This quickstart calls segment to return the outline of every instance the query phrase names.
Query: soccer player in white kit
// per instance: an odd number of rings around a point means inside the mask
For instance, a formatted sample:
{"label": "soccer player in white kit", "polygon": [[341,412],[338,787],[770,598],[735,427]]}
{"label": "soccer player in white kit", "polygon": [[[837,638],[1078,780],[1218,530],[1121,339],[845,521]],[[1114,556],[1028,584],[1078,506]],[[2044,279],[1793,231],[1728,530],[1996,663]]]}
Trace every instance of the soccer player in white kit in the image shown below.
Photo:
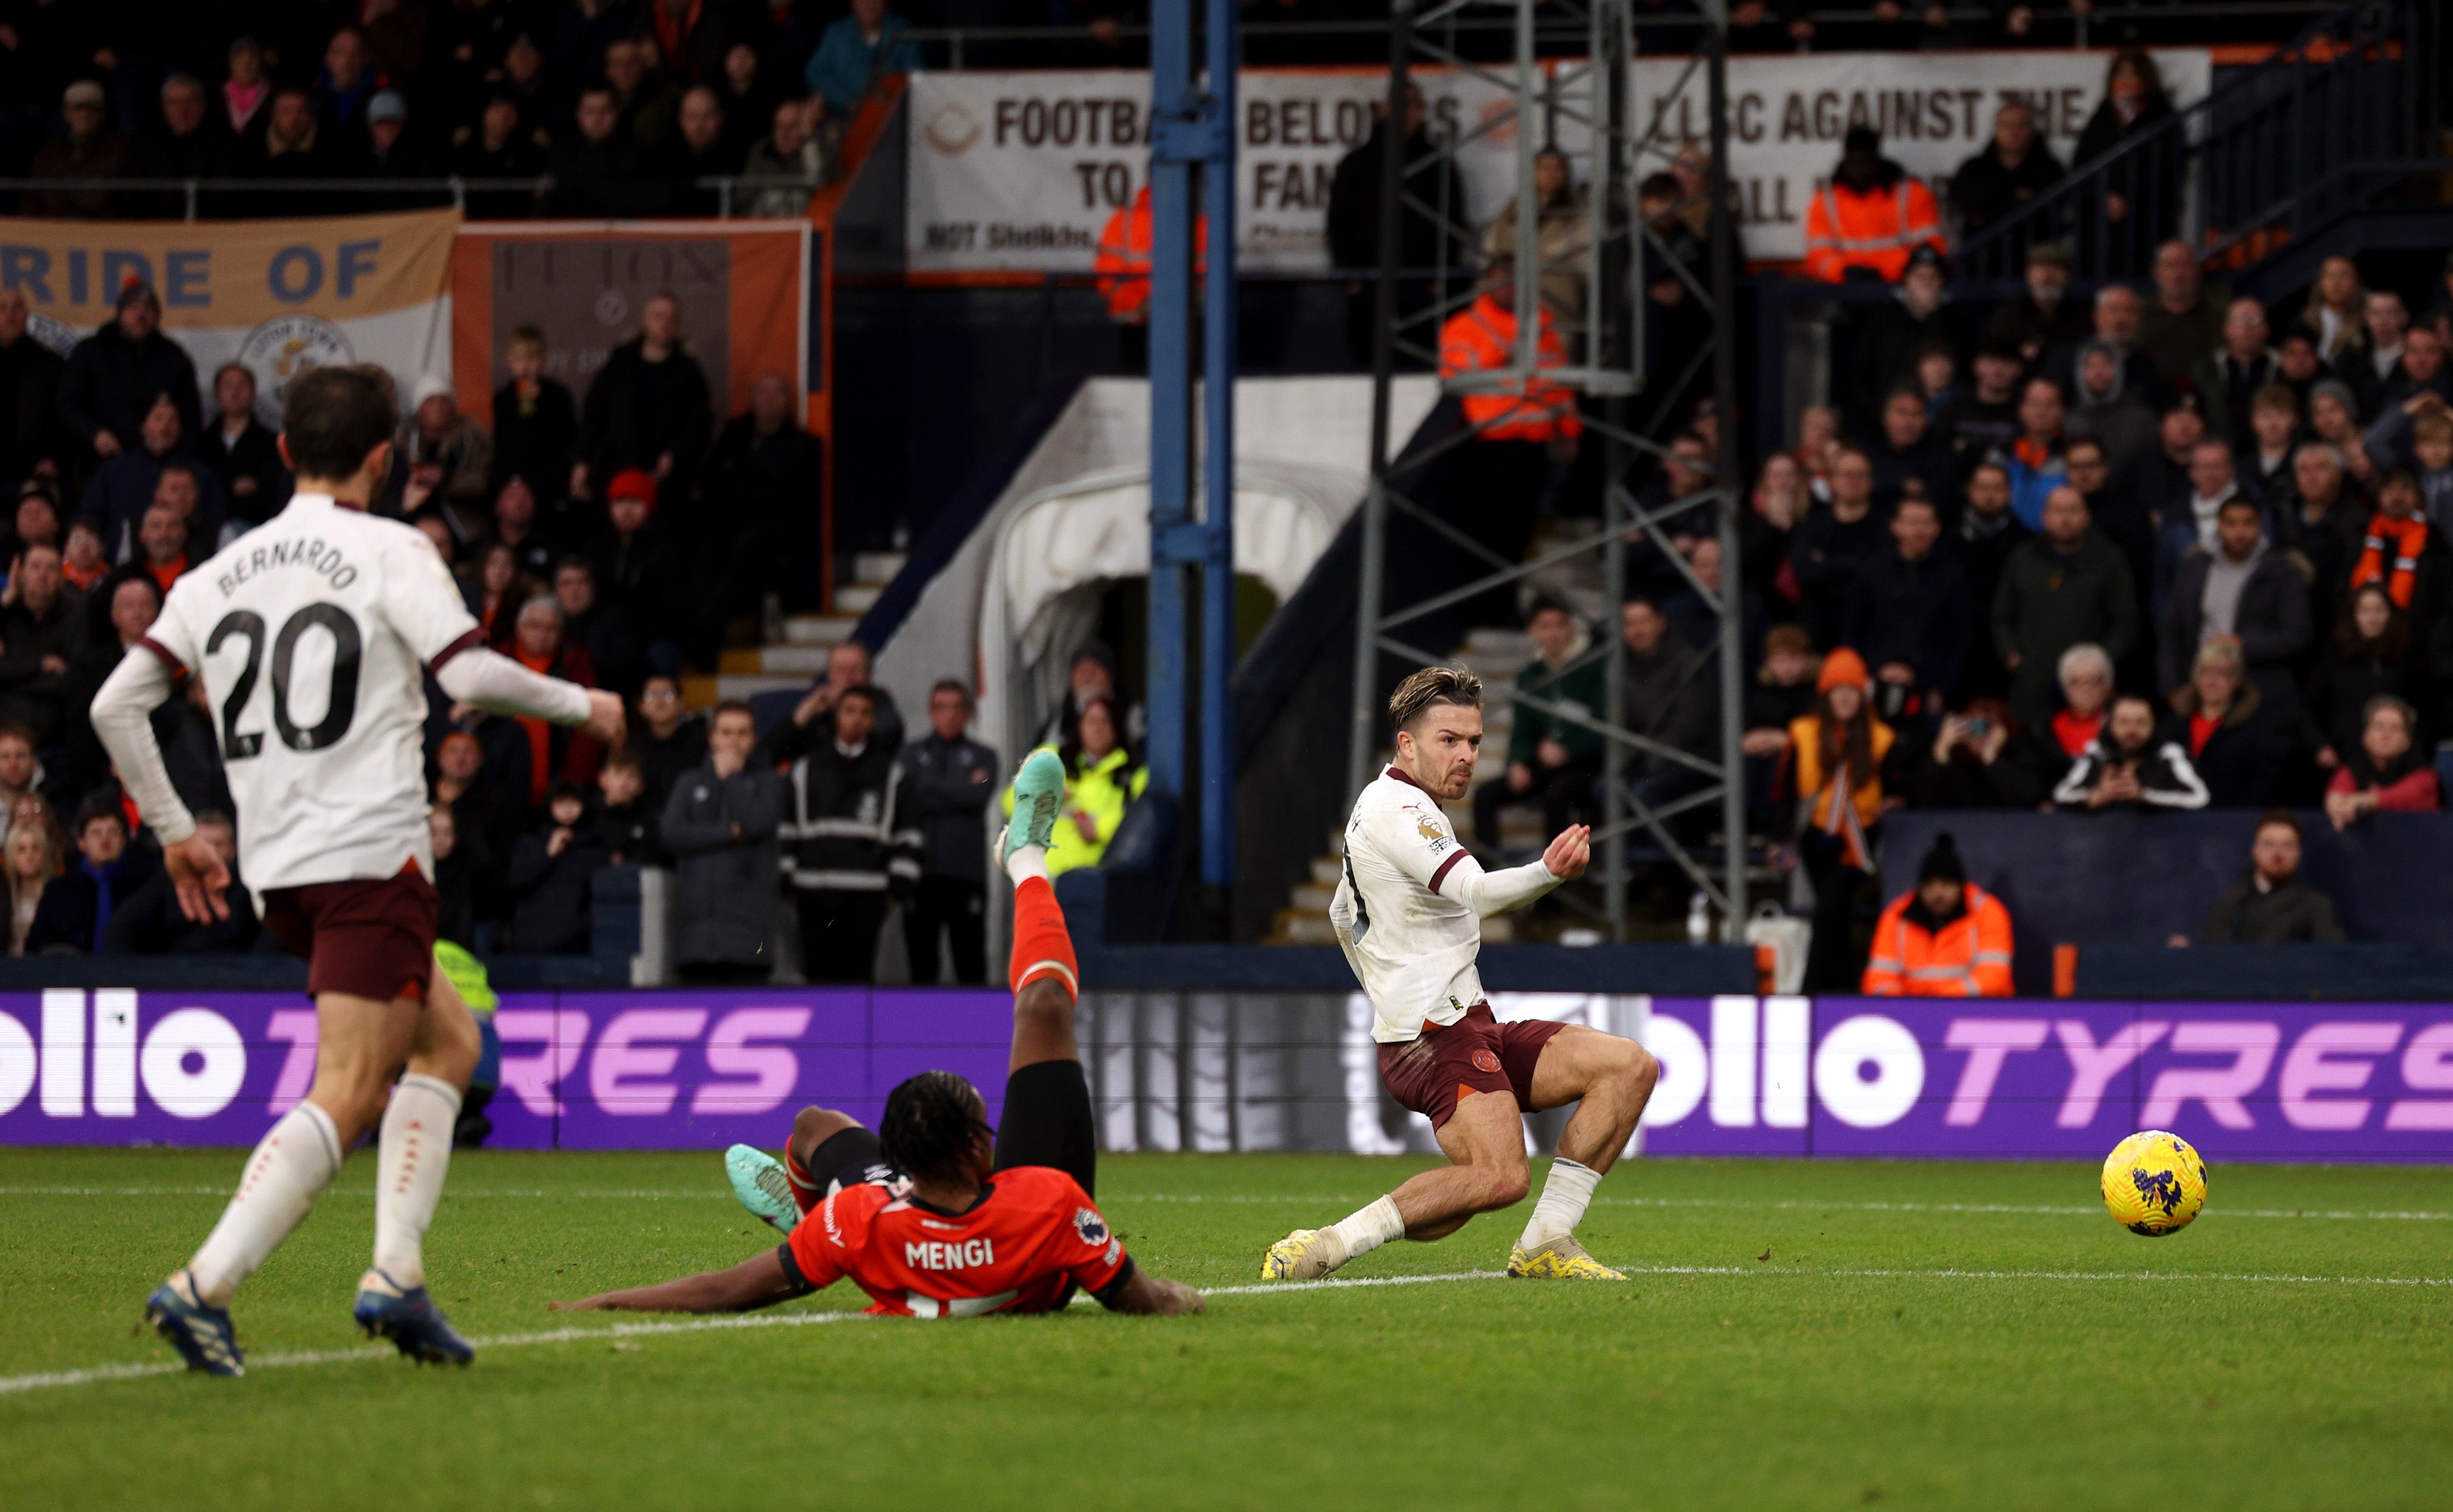
{"label": "soccer player in white kit", "polygon": [[319,1034],[313,1087],[259,1143],[222,1218],[192,1260],[149,1297],[146,1316],[194,1369],[222,1376],[245,1373],[227,1307],[235,1289],[297,1225],[360,1138],[380,1122],[374,1251],[352,1310],[358,1325],[420,1362],[468,1363],[474,1352],[449,1326],[426,1289],[421,1244],[440,1197],[461,1098],[481,1049],[475,1020],[433,962],[436,908],[423,764],[424,674],[429,667],[451,698],[508,714],[540,717],[620,743],[624,713],[616,696],[537,675],[491,650],[428,537],[405,524],[366,513],[390,468],[394,409],[389,379],[364,368],[323,368],[292,379],[285,398],[281,452],[298,479],[286,509],[176,582],[150,631],[97,692],[90,718],[146,823],[157,833],[182,909],[199,923],[227,916],[229,875],[171,787],[148,715],[189,676],[203,679],[238,814],[239,853],[268,930],[309,963]]}
{"label": "soccer player in white kit", "polygon": [[1467,792],[1483,735],[1480,678],[1457,666],[1430,666],[1406,677],[1390,698],[1396,762],[1361,793],[1345,834],[1345,871],[1330,910],[1342,947],[1373,1005],[1382,1081],[1401,1105],[1428,1117],[1450,1167],[1422,1173],[1338,1224],[1296,1231],[1266,1252],[1263,1279],[1313,1280],[1398,1237],[1429,1242],[1457,1231],[1476,1214],[1515,1205],[1530,1189],[1522,1114],[1576,1103],[1541,1196],[1506,1268],[1515,1278],[1625,1280],[1586,1253],[1573,1235],[1597,1186],[1626,1144],[1658,1078],[1658,1063],[1635,1042],[1585,1026],[1544,1022],[1497,1023],[1485,1000],[1476,966],[1482,917],[1526,905],[1587,869],[1589,828],[1572,825],[1551,841],[1541,861],[1488,874],[1459,842],[1441,804]]}

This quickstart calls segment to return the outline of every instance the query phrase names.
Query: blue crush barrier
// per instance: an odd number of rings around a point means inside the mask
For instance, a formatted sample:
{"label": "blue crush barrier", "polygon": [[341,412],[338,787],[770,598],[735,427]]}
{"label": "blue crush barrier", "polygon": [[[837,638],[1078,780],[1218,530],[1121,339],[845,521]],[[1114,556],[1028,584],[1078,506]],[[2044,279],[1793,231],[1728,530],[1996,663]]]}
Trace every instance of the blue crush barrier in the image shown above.
{"label": "blue crush barrier", "polygon": [[[2164,946],[2174,934],[2203,942],[2213,903],[2246,875],[2256,810],[2090,814],[1905,810],[1888,816],[1882,832],[1883,896],[1894,899],[1913,886],[1917,865],[1938,832],[1950,831],[1975,883],[2001,897],[2013,914],[2019,989],[2039,994],[2051,990],[2051,947],[2078,945],[2083,971],[2091,946]],[[2303,879],[2331,897],[2351,941],[2453,947],[2453,813],[2379,814],[2337,834],[2320,812],[2303,812]]]}

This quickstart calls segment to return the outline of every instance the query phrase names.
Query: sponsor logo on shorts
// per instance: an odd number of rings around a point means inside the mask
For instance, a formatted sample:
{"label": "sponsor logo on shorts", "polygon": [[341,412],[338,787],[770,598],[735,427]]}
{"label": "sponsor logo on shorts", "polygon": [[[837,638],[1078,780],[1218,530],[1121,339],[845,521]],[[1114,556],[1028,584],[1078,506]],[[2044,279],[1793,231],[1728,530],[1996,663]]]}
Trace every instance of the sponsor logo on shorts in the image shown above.
{"label": "sponsor logo on shorts", "polygon": [[1502,1068],[1498,1056],[1486,1048],[1476,1048],[1471,1055],[1471,1062],[1475,1068],[1486,1074],[1497,1074]]}

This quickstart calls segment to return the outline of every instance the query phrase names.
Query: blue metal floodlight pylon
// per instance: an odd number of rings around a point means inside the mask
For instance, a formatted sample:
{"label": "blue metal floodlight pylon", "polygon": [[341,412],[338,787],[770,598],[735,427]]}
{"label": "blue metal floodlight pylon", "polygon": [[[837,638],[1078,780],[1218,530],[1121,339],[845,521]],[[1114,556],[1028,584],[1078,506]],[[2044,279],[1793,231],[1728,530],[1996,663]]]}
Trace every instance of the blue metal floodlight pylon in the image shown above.
{"label": "blue metal floodlight pylon", "polygon": [[[1193,0],[1157,0],[1151,15],[1151,202],[1153,214],[1149,332],[1151,559],[1148,604],[1148,766],[1151,786],[1184,801],[1197,770],[1198,803],[1186,802],[1182,813],[1198,816],[1202,881],[1213,888],[1230,886],[1235,873],[1233,730],[1229,687],[1234,657],[1233,495],[1235,332],[1235,97],[1238,21],[1233,0],[1207,0],[1204,70],[1195,71]],[[1197,198],[1206,200],[1207,225],[1203,328],[1202,425],[1195,427],[1192,371]],[[1192,584],[1197,571],[1201,607],[1198,663],[1187,660]],[[1197,666],[1200,693],[1197,768],[1193,768],[1187,691]],[[1196,459],[1195,435],[1204,435],[1207,449]]]}

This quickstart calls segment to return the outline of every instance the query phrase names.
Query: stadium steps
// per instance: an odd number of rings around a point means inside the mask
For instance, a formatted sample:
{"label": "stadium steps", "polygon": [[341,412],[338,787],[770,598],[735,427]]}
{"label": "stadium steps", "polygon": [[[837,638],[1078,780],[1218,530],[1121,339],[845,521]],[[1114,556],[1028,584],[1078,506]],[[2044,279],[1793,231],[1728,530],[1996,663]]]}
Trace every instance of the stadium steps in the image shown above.
{"label": "stadium steps", "polygon": [[[1486,627],[1472,630],[1452,658],[1486,679],[1486,748],[1504,752],[1513,721],[1508,690],[1516,674],[1534,653],[1530,638],[1520,630]],[[1309,881],[1295,885],[1263,944],[1334,945],[1337,941],[1327,912],[1342,873],[1342,832],[1330,835],[1328,851],[1313,860]],[[1503,810],[1503,844],[1508,850],[1538,849],[1544,842],[1537,814],[1520,806]],[[1469,836],[1472,828],[1471,794],[1443,805],[1459,834]],[[1512,940],[1513,917],[1503,914],[1484,920],[1484,940],[1497,945]],[[1477,768],[1482,781],[1505,769],[1503,761]]]}
{"label": "stadium steps", "polygon": [[766,645],[725,649],[714,676],[693,674],[686,680],[685,700],[694,707],[705,707],[721,699],[747,699],[762,693],[803,689],[825,672],[832,647],[849,639],[862,617],[903,567],[907,556],[893,552],[862,552],[853,559],[854,580],[836,588],[832,614],[793,614],[782,620],[780,640],[771,632]]}
{"label": "stadium steps", "polygon": [[[1499,757],[1478,766],[1476,787],[1505,774],[1504,754],[1513,728],[1512,690],[1515,677],[1535,655],[1531,637],[1519,627],[1487,627],[1472,629],[1451,657],[1485,680],[1485,749]],[[1329,850],[1313,861],[1310,881],[1295,885],[1264,944],[1335,944],[1327,910],[1342,871],[1342,834],[1331,834]],[[1546,566],[1519,585],[1520,602],[1538,596],[1555,597],[1570,606],[1599,635],[1614,628],[1601,555],[1598,549]],[[1502,810],[1502,846],[1507,863],[1539,854],[1549,837],[1543,832],[1539,810],[1514,804]],[[1570,535],[1588,532],[1592,522],[1544,522],[1527,554],[1543,554]],[[1472,794],[1443,806],[1459,835],[1472,835]],[[1506,943],[1512,937],[1515,916],[1502,914],[1484,921],[1486,942]]]}

